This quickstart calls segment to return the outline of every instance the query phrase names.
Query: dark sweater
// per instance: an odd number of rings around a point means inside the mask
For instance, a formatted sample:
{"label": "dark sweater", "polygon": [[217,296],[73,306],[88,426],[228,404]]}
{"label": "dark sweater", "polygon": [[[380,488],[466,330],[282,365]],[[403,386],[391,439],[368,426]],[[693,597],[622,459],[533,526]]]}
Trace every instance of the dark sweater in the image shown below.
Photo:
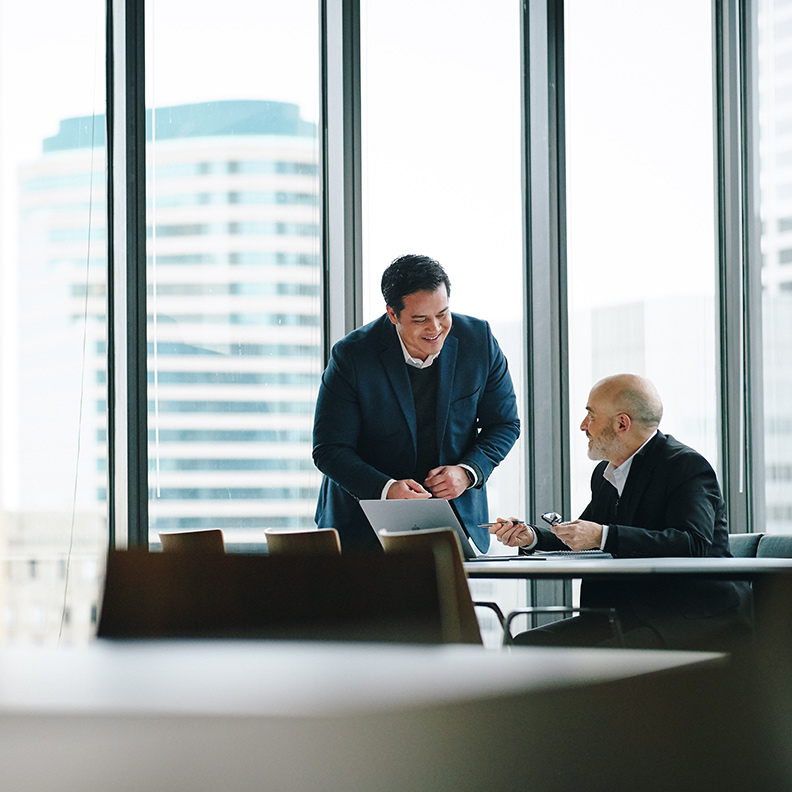
{"label": "dark sweater", "polygon": [[423,484],[428,472],[439,465],[436,416],[437,407],[438,365],[432,365],[427,368],[420,369],[407,365],[415,403],[417,427],[417,459],[413,477],[419,484]]}

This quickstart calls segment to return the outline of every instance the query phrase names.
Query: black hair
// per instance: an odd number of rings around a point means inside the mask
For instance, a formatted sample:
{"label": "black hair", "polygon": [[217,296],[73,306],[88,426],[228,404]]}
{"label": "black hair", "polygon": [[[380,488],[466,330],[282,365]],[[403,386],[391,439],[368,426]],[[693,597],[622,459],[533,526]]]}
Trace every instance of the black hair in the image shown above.
{"label": "black hair", "polygon": [[427,256],[422,255],[408,254],[395,259],[388,267],[383,274],[381,282],[381,289],[386,305],[390,306],[398,316],[404,308],[404,297],[419,291],[433,292],[445,285],[448,297],[450,294],[450,280],[441,265],[435,260]]}

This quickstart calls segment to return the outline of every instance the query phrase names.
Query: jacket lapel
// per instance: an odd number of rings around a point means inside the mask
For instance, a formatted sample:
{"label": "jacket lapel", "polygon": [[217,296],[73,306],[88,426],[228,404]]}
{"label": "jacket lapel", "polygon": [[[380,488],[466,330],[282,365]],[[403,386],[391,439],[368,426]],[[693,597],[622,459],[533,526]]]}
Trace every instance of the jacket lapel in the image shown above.
{"label": "jacket lapel", "polygon": [[627,524],[631,523],[642,496],[652,476],[653,471],[657,464],[661,449],[665,442],[665,437],[659,430],[649,443],[633,460],[624,489],[616,510],[616,522]]}
{"label": "jacket lapel", "polygon": [[[415,410],[415,405],[406,365],[395,327],[385,315],[381,335],[380,361],[384,369],[387,378],[391,385],[397,401],[410,429],[413,445],[417,453],[417,420]],[[387,407],[384,402],[382,420],[387,421],[388,417],[385,413]]]}

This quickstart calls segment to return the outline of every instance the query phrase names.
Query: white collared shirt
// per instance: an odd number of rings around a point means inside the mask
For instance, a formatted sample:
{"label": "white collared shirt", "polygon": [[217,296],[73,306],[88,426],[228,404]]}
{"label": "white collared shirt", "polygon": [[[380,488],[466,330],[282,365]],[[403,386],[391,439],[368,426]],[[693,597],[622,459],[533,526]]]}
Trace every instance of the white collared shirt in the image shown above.
{"label": "white collared shirt", "polygon": [[603,473],[603,477],[616,488],[620,498],[622,494],[630,471],[633,460],[637,454],[641,451],[650,440],[654,438],[658,430],[655,430],[652,434],[627,460],[617,467],[610,462]]}
{"label": "white collared shirt", "polygon": [[430,355],[423,361],[410,355],[400,335],[397,330],[397,336],[402,349],[405,361],[409,365],[418,369],[428,368],[440,354],[440,352]]}

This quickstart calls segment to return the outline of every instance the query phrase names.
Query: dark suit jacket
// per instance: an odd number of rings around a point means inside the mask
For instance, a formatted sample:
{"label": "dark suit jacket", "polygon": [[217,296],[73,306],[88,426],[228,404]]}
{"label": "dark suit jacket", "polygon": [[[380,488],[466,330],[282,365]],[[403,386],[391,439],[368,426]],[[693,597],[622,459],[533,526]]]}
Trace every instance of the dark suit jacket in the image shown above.
{"label": "dark suit jacket", "polygon": [[[633,460],[621,498],[617,500],[617,491],[603,476],[608,462],[597,464],[591,479],[592,499],[580,518],[610,525],[604,550],[618,558],[645,557],[729,557],[725,507],[714,471],[700,454],[671,437],[658,432]],[[723,646],[722,639],[732,633],[740,639],[749,632],[750,590],[746,583],[663,576],[648,577],[646,582],[584,581],[581,588],[581,605],[592,607],[614,607],[628,611],[657,630],[670,648],[706,648],[710,640],[714,646]],[[539,549],[557,549],[564,546],[551,532],[540,528]]]}
{"label": "dark suit jacket", "polygon": [[[313,440],[313,460],[324,475],[316,512],[317,525],[339,529],[344,549],[377,548],[380,544],[357,501],[380,498],[387,480],[413,478],[416,464],[417,430],[415,407],[408,371],[394,325],[385,316],[349,334],[334,346],[331,358],[323,376],[316,407]],[[489,519],[484,482],[512,447],[520,433],[515,396],[506,361],[486,322],[454,313],[452,327],[434,366],[439,366],[437,401],[437,445],[440,465],[473,464],[483,473],[483,480],[453,501],[460,517],[481,551],[489,547],[489,532],[477,526]]]}

